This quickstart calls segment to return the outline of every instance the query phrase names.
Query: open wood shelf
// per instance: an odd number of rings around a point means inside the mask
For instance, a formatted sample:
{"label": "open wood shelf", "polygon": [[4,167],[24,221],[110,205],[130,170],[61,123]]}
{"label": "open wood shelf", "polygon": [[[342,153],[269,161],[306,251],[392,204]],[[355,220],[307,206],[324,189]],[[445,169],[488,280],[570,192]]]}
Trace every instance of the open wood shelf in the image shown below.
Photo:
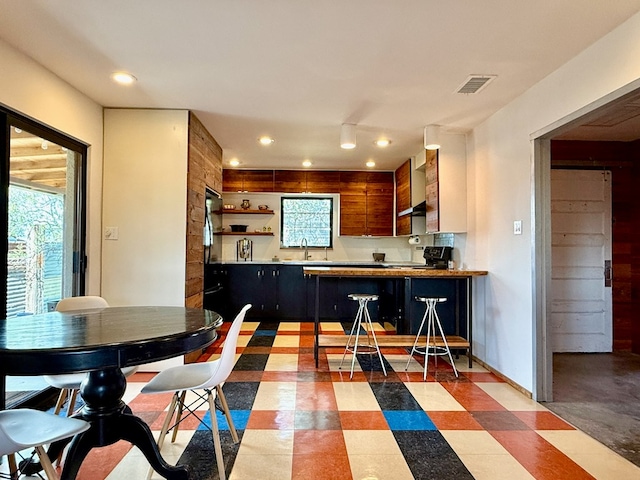
{"label": "open wood shelf", "polygon": [[246,236],[272,236],[275,234],[272,232],[217,232],[213,234],[216,235],[222,235],[229,236],[227,235]]}
{"label": "open wood shelf", "polygon": [[273,215],[274,211],[270,209],[265,210],[253,209],[223,209],[218,211],[215,213],[230,214],[256,214]]}

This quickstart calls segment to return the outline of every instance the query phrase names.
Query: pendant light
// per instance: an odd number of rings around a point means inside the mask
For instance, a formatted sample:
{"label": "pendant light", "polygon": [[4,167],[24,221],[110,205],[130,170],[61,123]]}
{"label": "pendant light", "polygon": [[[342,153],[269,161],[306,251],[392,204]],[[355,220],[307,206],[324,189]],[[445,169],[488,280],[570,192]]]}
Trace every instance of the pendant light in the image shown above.
{"label": "pendant light", "polygon": [[440,142],[440,127],[437,125],[427,125],[424,130],[424,148],[428,150],[436,150],[441,147]]}
{"label": "pendant light", "polygon": [[356,147],[356,124],[348,124],[346,123],[341,126],[340,146],[344,149],[352,149]]}

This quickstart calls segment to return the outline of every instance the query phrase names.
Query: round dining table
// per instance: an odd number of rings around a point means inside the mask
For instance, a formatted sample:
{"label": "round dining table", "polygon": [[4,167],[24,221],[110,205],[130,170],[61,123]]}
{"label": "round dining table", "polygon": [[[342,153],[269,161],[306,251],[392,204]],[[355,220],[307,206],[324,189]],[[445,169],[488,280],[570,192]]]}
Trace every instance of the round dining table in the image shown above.
{"label": "round dining table", "polygon": [[[156,472],[165,478],[179,480],[188,479],[191,471],[187,465],[171,466],[161,456],[148,425],[141,419],[134,415],[122,399],[126,388],[126,380],[121,369],[128,366],[134,366],[175,357],[204,348],[214,342],[217,337],[216,329],[222,325],[222,317],[214,311],[192,308],[154,306],[112,307],[64,312],[54,312],[0,320],[0,396],[3,409],[5,398],[5,375],[37,375],[88,372],[80,390],[85,405],[75,416],[91,423],[91,428],[77,436],[71,441],[59,480],[74,480],[83,461],[92,448],[106,446],[121,440],[128,441],[140,449]],[[49,456],[55,459],[67,443],[63,441],[49,446]]]}

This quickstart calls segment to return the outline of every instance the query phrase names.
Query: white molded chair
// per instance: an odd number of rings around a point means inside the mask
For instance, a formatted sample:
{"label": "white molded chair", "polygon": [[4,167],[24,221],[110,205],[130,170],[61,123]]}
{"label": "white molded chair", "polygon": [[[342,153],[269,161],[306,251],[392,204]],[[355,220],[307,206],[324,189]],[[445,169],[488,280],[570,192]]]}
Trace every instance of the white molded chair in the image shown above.
{"label": "white molded chair", "polygon": [[[243,307],[234,320],[227,334],[220,357],[213,361],[187,364],[169,368],[159,373],[142,388],[141,393],[164,393],[173,392],[173,396],[158,439],[158,448],[161,449],[168,431],[173,428],[172,443],[175,440],[184,409],[188,415],[194,415],[203,423],[203,419],[196,415],[196,409],[208,401],[211,423],[211,428],[220,480],[226,479],[220,436],[216,416],[215,397],[219,398],[222,409],[227,420],[234,443],[239,441],[222,388],[222,384],[228,377],[232,370],[235,363],[236,346],[241,326],[247,311],[251,308],[251,303]],[[187,391],[192,391],[197,397],[191,404],[185,405],[185,399]],[[175,412],[176,416],[173,425],[169,427]],[[151,476],[154,471],[150,470],[147,479]],[[204,393],[194,391],[204,389]]]}
{"label": "white molded chair", "polygon": [[59,478],[44,448],[45,444],[71,437],[88,429],[90,424],[82,420],[57,416],[37,410],[27,409],[10,410],[0,411],[0,456],[8,455],[9,459],[11,478],[18,478],[14,454],[25,449],[35,448],[41,464],[49,480],[55,480]]}
{"label": "white molded chair", "polygon": [[[61,389],[54,412],[57,415],[60,411],[67,397],[69,397],[67,412],[67,416],[71,416],[75,405],[76,399],[81,383],[86,376],[86,373],[74,373],[72,374],[48,375],[43,376],[45,380],[50,386]],[[59,301],[56,307],[56,311],[63,312],[87,309],[107,308],[109,306],[106,300],[99,296],[79,296],[65,298]],[[126,367],[122,369],[124,375],[127,377],[135,373],[138,367]]]}

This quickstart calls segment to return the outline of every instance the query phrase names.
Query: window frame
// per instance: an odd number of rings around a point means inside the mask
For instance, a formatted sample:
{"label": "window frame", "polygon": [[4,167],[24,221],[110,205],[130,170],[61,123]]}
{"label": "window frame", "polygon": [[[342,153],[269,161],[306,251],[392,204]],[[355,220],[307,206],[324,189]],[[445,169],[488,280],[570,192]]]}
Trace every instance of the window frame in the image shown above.
{"label": "window frame", "polygon": [[313,194],[315,195],[309,195],[281,196],[280,201],[280,249],[299,249],[301,245],[296,245],[284,246],[283,238],[285,227],[285,219],[284,202],[288,200],[328,200],[330,204],[330,209],[328,214],[329,218],[329,245],[308,245],[308,249],[333,249],[334,237],[334,212],[335,198],[330,195]]}

